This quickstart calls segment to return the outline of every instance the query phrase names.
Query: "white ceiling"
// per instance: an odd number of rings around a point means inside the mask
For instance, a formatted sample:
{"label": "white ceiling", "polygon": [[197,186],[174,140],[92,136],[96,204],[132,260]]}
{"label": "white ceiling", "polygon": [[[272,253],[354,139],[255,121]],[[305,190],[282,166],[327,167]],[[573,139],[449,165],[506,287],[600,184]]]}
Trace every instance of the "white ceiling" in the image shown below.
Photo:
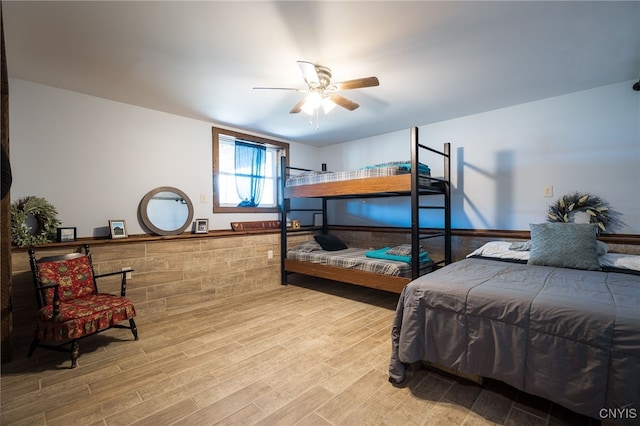
{"label": "white ceiling", "polygon": [[[275,137],[318,145],[338,143],[624,81],[640,78],[640,1],[613,2],[546,2],[320,1],[233,1],[173,1],[43,2],[2,1],[9,76]],[[352,112],[339,108],[310,125],[307,114],[288,114],[303,94],[295,91],[252,90],[254,86],[305,87],[296,60],[304,60],[331,67],[334,82],[375,75],[381,86],[340,92],[362,106]]]}

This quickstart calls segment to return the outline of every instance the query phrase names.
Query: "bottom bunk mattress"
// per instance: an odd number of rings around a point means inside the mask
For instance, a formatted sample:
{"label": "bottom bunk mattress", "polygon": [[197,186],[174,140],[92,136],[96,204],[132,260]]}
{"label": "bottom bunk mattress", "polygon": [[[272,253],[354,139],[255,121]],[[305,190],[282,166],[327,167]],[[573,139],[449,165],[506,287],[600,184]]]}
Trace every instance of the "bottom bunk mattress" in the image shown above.
{"label": "bottom bunk mattress", "polygon": [[287,253],[287,259],[296,260],[316,264],[331,266],[343,269],[352,269],[377,274],[411,278],[411,264],[401,261],[379,259],[367,257],[366,253],[370,251],[369,249],[355,248],[348,248],[336,251],[317,250],[309,252],[298,250],[289,250]]}
{"label": "bottom bunk mattress", "polygon": [[428,361],[463,372],[500,380],[526,392],[546,398],[579,413],[597,418],[611,410],[622,413],[616,423],[637,424],[640,415],[640,276],[628,274],[531,265],[475,258],[467,258],[420,277],[406,286],[401,293],[392,328],[392,351],[389,370],[391,383],[401,383],[411,362]]}

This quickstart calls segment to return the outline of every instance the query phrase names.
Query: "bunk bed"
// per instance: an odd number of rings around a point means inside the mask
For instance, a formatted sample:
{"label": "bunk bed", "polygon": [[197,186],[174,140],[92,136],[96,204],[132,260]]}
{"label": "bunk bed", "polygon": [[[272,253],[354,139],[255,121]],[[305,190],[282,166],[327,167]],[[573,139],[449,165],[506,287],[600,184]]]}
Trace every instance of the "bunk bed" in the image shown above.
{"label": "bunk bed", "polygon": [[[353,171],[331,173],[326,171],[326,164],[320,172],[287,166],[283,158],[281,165],[282,189],[280,200],[281,224],[281,258],[282,284],[286,286],[288,274],[295,273],[309,275],[399,293],[410,282],[416,278],[451,262],[450,169],[450,144],[445,142],[442,151],[419,143],[418,127],[411,128],[411,159],[400,166],[387,164],[368,167]],[[287,226],[288,216],[297,211],[316,211],[322,214],[322,225],[318,227],[322,235],[328,235],[327,210],[332,200],[377,198],[406,197],[410,199],[411,225],[408,229],[411,235],[410,260],[399,272],[387,272],[394,269],[388,263],[401,264],[395,260],[378,260],[384,264],[379,269],[371,265],[372,259],[366,256],[367,250],[354,247],[337,251],[322,251],[319,255],[329,257],[346,253],[351,260],[338,260],[337,266],[326,259],[314,261],[298,257],[292,258],[288,241],[289,236],[300,230]],[[443,240],[443,258],[421,262],[421,242],[425,239],[439,237]],[[439,210],[443,215],[443,228],[429,230],[420,224],[420,211]],[[440,158],[443,162],[443,176],[436,178],[425,172],[426,159]],[[295,199],[321,199],[321,206],[316,209],[293,209],[290,202]],[[440,205],[422,205],[422,196],[440,196]],[[355,261],[356,251],[360,251],[360,258]]]}

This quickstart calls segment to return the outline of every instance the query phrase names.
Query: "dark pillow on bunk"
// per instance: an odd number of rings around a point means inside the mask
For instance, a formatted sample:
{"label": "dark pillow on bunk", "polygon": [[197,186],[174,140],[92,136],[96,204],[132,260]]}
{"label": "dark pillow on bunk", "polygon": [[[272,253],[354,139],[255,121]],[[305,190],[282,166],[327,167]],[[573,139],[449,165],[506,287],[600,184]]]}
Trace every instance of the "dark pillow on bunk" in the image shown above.
{"label": "dark pillow on bunk", "polygon": [[531,250],[528,264],[588,270],[602,270],[599,264],[596,238],[597,234],[597,224],[583,224],[551,222],[553,223],[530,224],[531,236]]}
{"label": "dark pillow on bunk", "polygon": [[347,245],[338,238],[332,235],[327,234],[325,235],[315,235],[314,239],[319,243],[323,250],[330,251],[336,251],[346,249],[348,248]]}

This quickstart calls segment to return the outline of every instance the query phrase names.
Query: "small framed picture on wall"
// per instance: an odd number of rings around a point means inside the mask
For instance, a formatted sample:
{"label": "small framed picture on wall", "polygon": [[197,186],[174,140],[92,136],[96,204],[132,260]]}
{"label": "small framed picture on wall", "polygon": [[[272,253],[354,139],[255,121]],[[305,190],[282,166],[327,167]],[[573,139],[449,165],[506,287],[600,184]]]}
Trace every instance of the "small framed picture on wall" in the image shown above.
{"label": "small framed picture on wall", "polygon": [[208,233],[209,229],[209,223],[208,219],[197,219],[196,218],[195,223],[194,233],[199,234],[204,234]]}
{"label": "small framed picture on wall", "polygon": [[126,226],[125,220],[109,220],[110,235],[112,239],[122,238],[126,238],[128,236]]}
{"label": "small framed picture on wall", "polygon": [[76,227],[58,227],[57,230],[57,242],[71,242],[76,241]]}

